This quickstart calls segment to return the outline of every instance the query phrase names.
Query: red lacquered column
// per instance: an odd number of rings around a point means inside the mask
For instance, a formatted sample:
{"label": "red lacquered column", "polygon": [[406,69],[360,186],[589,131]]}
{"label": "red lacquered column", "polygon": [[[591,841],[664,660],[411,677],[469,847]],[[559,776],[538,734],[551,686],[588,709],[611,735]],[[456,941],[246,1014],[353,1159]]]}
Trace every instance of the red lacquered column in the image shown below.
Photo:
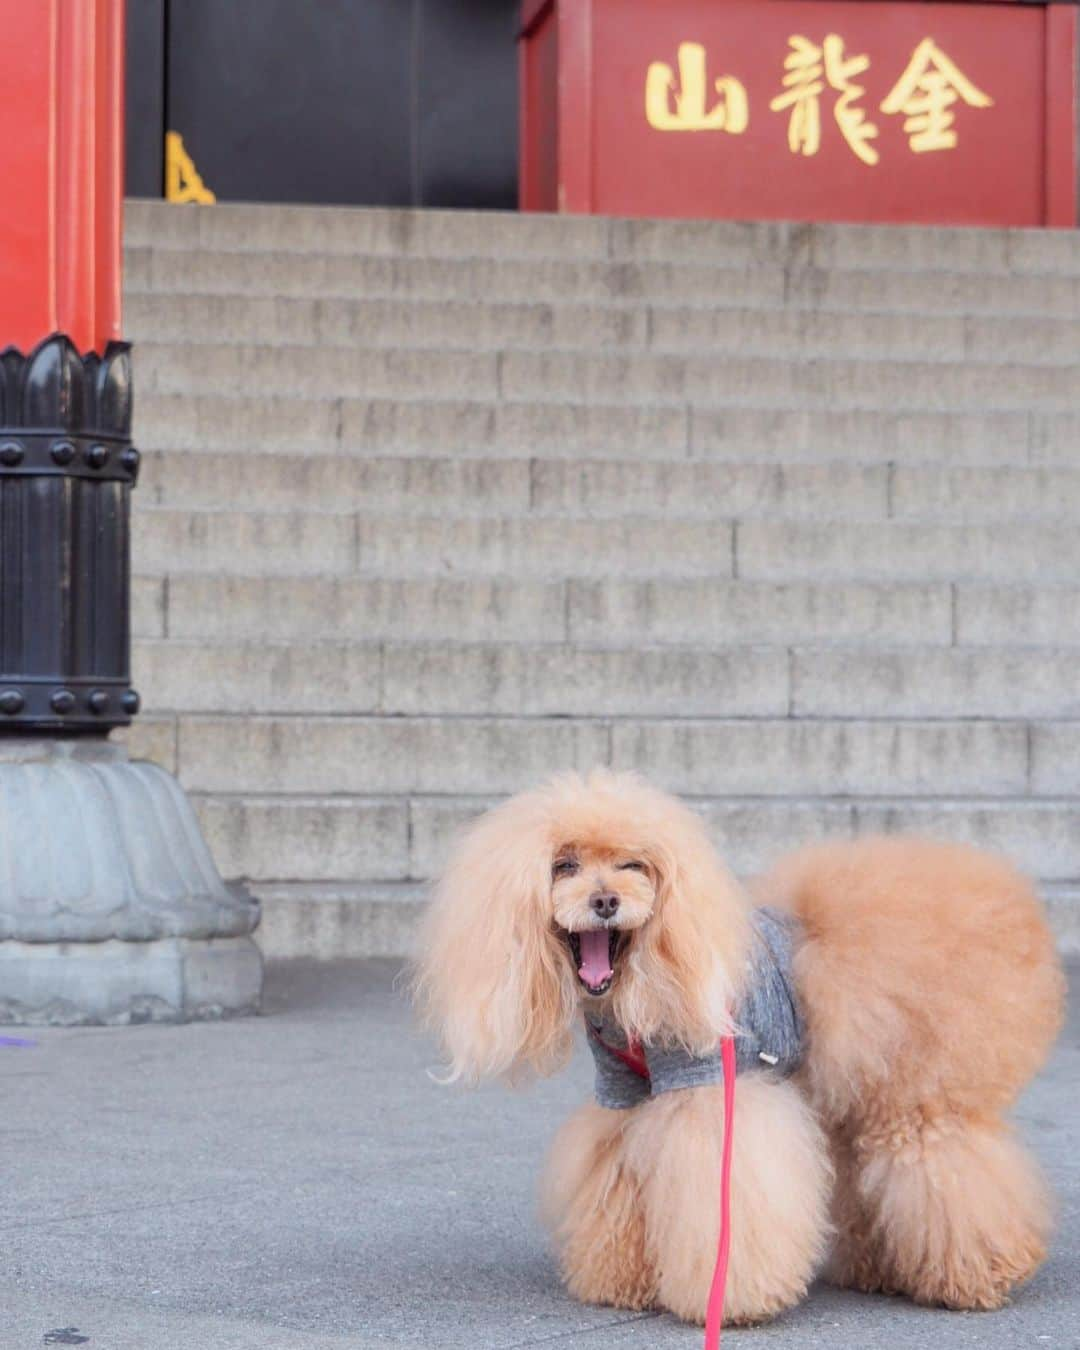
{"label": "red lacquered column", "polygon": [[129,510],[139,459],[131,444],[130,354],[121,336],[124,0],[0,0],[0,92],[6,133],[0,140],[0,174],[5,200],[0,229],[0,733],[98,732],[127,723],[139,704],[129,685]]}
{"label": "red lacquered column", "polygon": [[81,353],[103,348],[121,335],[121,233],[122,229],[124,0],[0,0],[0,90],[7,132],[0,142],[0,175],[7,207],[0,218],[0,342],[28,351],[43,338],[58,331],[67,335]]}

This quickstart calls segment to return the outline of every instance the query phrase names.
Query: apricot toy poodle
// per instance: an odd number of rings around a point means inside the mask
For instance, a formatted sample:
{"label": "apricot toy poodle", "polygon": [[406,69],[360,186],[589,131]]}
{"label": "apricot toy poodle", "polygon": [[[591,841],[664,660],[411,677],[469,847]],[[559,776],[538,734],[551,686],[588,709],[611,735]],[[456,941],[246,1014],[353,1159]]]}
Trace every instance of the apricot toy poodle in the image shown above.
{"label": "apricot toy poodle", "polygon": [[725,1124],[719,1039],[734,1034],[738,1067],[726,1322],[753,1324],[800,1301],[819,1272],[842,1287],[905,1294],[920,1303],[960,1309],[996,1309],[1045,1255],[1052,1212],[1038,1167],[1015,1137],[1003,1115],[1044,1060],[1062,1021],[1064,980],[1042,907],[1028,882],[1002,859],[968,848],[901,836],[824,844],[788,857],[747,894],[717,858],[697,813],[633,776],[599,770],[586,777],[563,775],[488,812],[467,831],[451,859],[427,917],[415,982],[419,1001],[446,1044],[452,1079],[549,1074],[565,1063],[582,1020],[596,1064],[596,1095],[558,1131],[542,1192],[567,1288],[578,1300],[630,1309],[663,1308],[692,1323],[704,1320],[720,1225],[716,1197]]}

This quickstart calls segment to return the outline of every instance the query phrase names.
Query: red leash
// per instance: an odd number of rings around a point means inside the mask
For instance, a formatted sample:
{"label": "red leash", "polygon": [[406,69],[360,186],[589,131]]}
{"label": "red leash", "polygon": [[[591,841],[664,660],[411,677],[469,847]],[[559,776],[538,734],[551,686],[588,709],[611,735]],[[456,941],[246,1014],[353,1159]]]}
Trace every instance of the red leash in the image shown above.
{"label": "red leash", "polygon": [[725,1036],[721,1042],[723,1073],[725,1120],[721,1167],[720,1219],[721,1224],[717,1258],[708,1301],[705,1326],[705,1350],[716,1350],[720,1343],[731,1236],[730,1199],[730,1185],[734,1123],[736,1056],[733,1036]]}
{"label": "red leash", "polygon": [[[730,1187],[734,1125],[736,1058],[734,1037],[726,1036],[721,1041],[725,1119],[721,1161],[720,1232],[717,1256],[707,1306],[705,1326],[705,1350],[719,1350],[731,1240]],[[642,1079],[650,1079],[647,1063],[640,1043],[631,1037],[625,1050],[604,1041],[586,1018],[587,1029],[605,1048]]]}

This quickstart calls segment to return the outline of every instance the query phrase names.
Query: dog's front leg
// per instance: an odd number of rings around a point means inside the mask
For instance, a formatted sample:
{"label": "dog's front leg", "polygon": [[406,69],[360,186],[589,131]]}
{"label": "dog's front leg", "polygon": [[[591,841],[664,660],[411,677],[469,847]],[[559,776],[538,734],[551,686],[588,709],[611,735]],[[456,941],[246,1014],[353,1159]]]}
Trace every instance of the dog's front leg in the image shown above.
{"label": "dog's front leg", "polygon": [[608,1110],[591,1103],[574,1114],[559,1131],[552,1146],[542,1185],[542,1214],[554,1235],[564,1279],[571,1294],[580,1301],[641,1310],[653,1305],[656,1278],[645,1249],[645,1228],[640,1187],[625,1163],[625,1137],[630,1118],[640,1110]]}
{"label": "dog's front leg", "polygon": [[[752,1072],[738,1079],[731,1192],[732,1234],[725,1309],[726,1323],[752,1323],[768,1319],[801,1300],[824,1255],[828,1236],[828,1196],[831,1171],[824,1137],[808,1105],[792,1083]],[[636,1110],[628,1127],[627,1160],[642,1181],[647,1247],[657,1271],[656,1303],[688,1321],[703,1323],[719,1237],[719,1178],[724,1119],[722,1086],[666,1092]]]}

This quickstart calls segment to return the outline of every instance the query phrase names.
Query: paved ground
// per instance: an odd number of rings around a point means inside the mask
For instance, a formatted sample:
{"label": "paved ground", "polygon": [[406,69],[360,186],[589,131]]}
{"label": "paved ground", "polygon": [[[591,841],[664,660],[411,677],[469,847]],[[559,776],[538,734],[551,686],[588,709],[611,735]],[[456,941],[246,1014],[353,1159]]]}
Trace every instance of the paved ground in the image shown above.
{"label": "paved ground", "polygon": [[[25,1350],[45,1344],[85,1344],[88,1350],[297,1350],[394,1345],[445,1347],[695,1347],[701,1335],[665,1316],[634,1317],[575,1305],[563,1295],[532,1210],[535,1175],[545,1140],[586,1088],[589,1068],[579,1059],[565,1076],[517,1094],[494,1088],[470,1095],[438,1087],[425,1074],[434,1052],[411,1031],[409,1010],[393,987],[394,967],[372,962],[333,966],[292,965],[271,970],[266,1017],[221,1025],[42,1031],[33,1048],[0,1047],[2,1149],[0,1350]],[[1080,1022],[1074,1002],[1071,1023],[1048,1072],[1027,1096],[1020,1113],[1024,1132],[1053,1175],[1062,1203],[1062,1227],[1049,1264],[1009,1310],[993,1315],[961,1315],[915,1309],[906,1303],[818,1289],[798,1311],[763,1329],[729,1333],[724,1342],[742,1350],[823,1347],[896,1350],[1080,1345],[1080,1118]]]}

